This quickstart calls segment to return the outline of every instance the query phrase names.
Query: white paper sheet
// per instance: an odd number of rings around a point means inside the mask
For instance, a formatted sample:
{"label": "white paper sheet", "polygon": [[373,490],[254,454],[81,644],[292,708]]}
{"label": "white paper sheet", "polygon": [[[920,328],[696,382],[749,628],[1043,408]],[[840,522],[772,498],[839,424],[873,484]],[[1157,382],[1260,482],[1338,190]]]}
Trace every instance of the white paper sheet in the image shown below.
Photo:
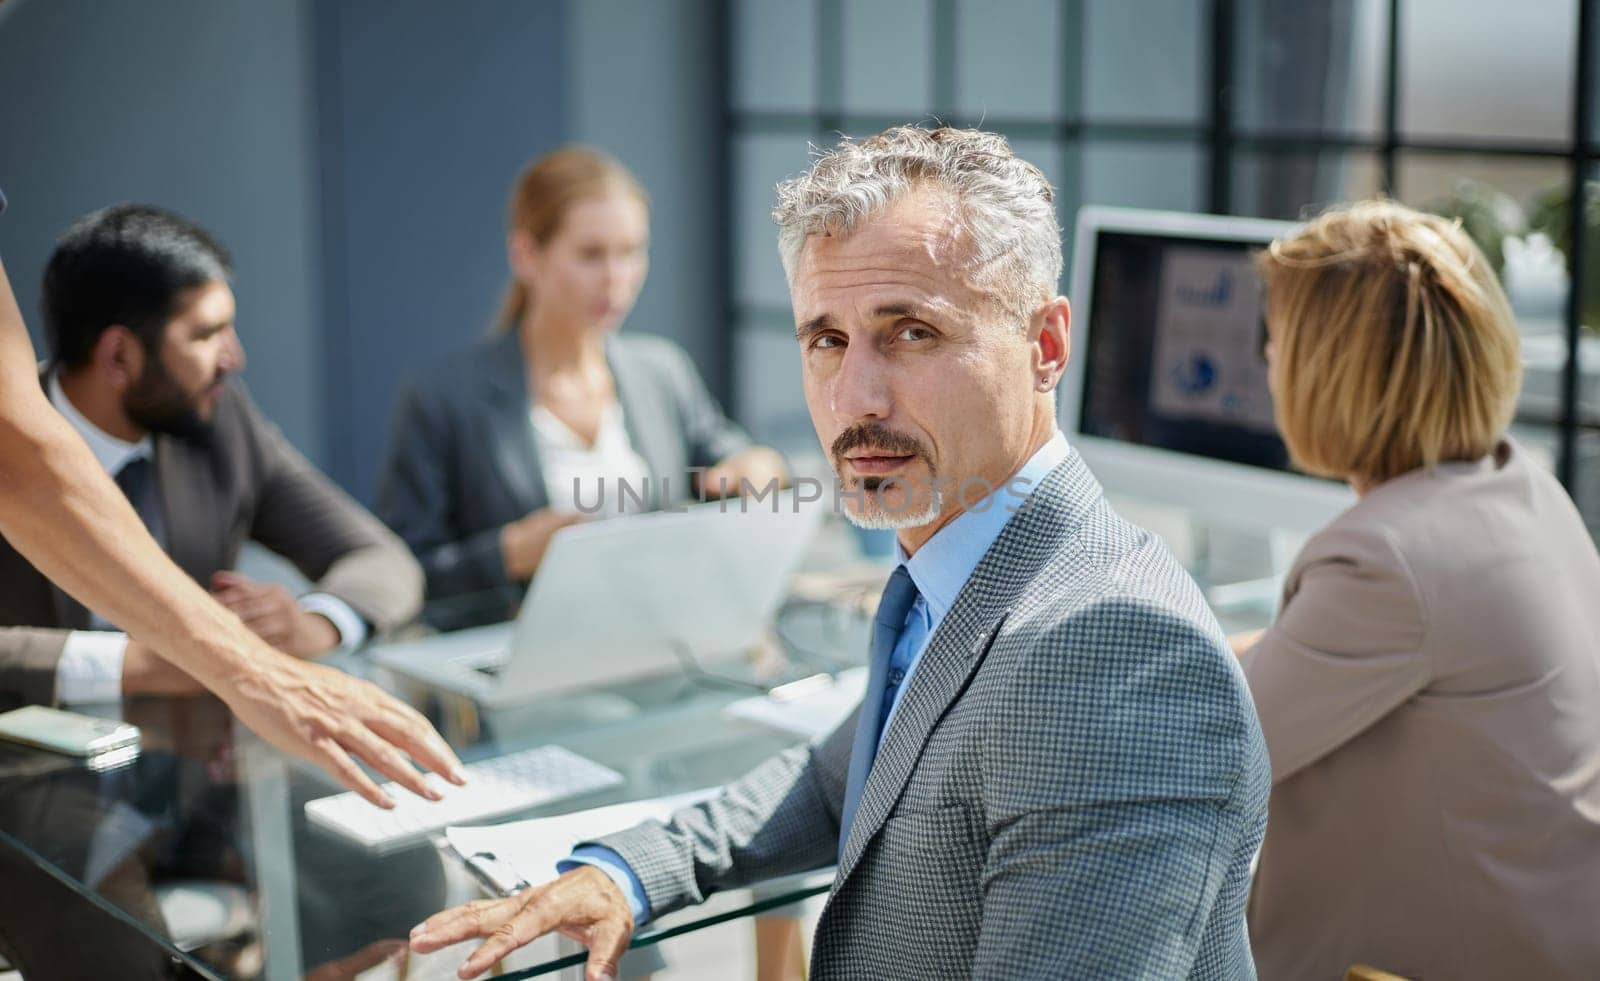
{"label": "white paper sheet", "polygon": [[784,690],[780,688],[770,695],[742,699],[728,705],[723,711],[727,716],[756,722],[812,739],[828,734],[844,721],[862,700],[867,682],[867,668],[861,667],[845,670],[832,680],[823,678],[822,683],[791,697],[784,697]]}
{"label": "white paper sheet", "polygon": [[[483,855],[493,856],[493,864],[536,886],[556,877],[556,863],[568,856],[577,843],[628,828],[648,819],[665,820],[675,811],[714,796],[720,788],[712,787],[675,795],[595,808],[561,815],[486,826],[452,826],[445,829],[445,837],[451,848],[464,860]],[[501,874],[490,877],[502,894],[514,891]]]}

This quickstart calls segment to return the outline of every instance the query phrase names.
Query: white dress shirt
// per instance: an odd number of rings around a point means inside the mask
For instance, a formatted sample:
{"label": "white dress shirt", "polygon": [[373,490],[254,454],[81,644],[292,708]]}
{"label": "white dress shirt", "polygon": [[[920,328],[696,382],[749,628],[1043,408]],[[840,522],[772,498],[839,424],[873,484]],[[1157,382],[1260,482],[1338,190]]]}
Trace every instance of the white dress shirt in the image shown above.
{"label": "white dress shirt", "polygon": [[550,507],[558,511],[606,517],[646,510],[651,489],[648,465],[633,447],[628,437],[621,405],[615,401],[603,411],[595,440],[591,446],[546,407],[535,404],[530,411],[538,456]]}
{"label": "white dress shirt", "polygon": [[[56,680],[57,701],[65,704],[114,702],[120,699],[122,672],[128,637],[97,612],[90,609],[90,630],[69,631],[57,669]],[[47,393],[52,404],[85,441],[98,462],[113,479],[131,461],[142,458],[154,460],[153,439],[147,434],[135,443],[108,434],[84,417],[67,397],[56,373],[50,374]],[[340,636],[339,651],[354,649],[366,640],[367,624],[347,603],[329,594],[313,593],[299,598],[301,609],[327,617]]]}

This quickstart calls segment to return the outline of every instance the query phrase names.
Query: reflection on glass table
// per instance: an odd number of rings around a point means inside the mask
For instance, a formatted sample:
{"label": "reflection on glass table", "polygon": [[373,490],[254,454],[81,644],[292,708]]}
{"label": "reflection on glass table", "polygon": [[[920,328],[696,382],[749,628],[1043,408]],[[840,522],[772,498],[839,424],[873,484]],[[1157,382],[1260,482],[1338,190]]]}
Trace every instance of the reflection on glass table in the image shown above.
{"label": "reflection on glass table", "polygon": [[[339,792],[324,776],[287,760],[236,727],[220,702],[205,698],[145,699],[99,708],[96,714],[119,715],[142,730],[142,753],[119,768],[99,771],[42,751],[0,746],[0,839],[10,891],[28,887],[10,876],[14,864],[70,891],[73,902],[42,917],[45,934],[108,918],[128,928],[127,949],[110,952],[131,976],[278,977],[348,977],[397,952],[392,945],[426,916],[477,895],[471,878],[428,839],[380,854],[307,821],[306,802]],[[647,678],[483,715],[469,726],[453,725],[459,754],[468,764],[533,747],[559,746],[621,774],[620,784],[501,816],[507,820],[720,785],[799,740],[795,734],[727,715],[726,707],[781,683],[858,662],[866,646],[860,612],[800,598],[780,620],[780,629],[798,646],[792,658],[775,643],[756,656],[703,664],[697,672]],[[715,906],[652,924],[641,946],[712,917],[735,915],[741,899],[734,893]],[[19,963],[48,964],[52,936],[10,936]],[[764,908],[825,888],[826,877],[763,892]],[[413,691],[435,715],[470,713],[469,707]],[[358,654],[341,659],[340,666],[393,684]],[[524,967],[535,967],[564,953],[552,949]],[[23,933],[14,922],[0,924],[0,932]]]}
{"label": "reflection on glass table", "polygon": [[[141,727],[142,752],[118,768],[98,771],[43,752],[0,746],[0,863],[13,899],[45,905],[43,936],[16,937],[17,920],[0,923],[15,949],[48,966],[51,944],[114,959],[122,976],[333,979],[357,977],[451,978],[466,948],[415,958],[401,943],[413,925],[440,910],[485,894],[456,857],[441,850],[436,836],[380,853],[309,822],[305,804],[340,791],[322,774],[285,758],[235,726],[221,703],[205,698],[132,700],[100,709]],[[401,690],[434,715],[468,765],[534,747],[558,746],[620,774],[621,782],[598,791],[499,816],[494,821],[525,819],[714,787],[740,775],[803,737],[729,709],[780,684],[818,685],[816,678],[861,665],[868,623],[886,568],[858,565],[858,575],[801,575],[776,625],[775,640],[760,653],[492,712],[398,682],[358,653],[337,659],[339,666]],[[826,891],[832,875],[824,870],[713,896],[708,903],[654,920],[634,938],[636,948],[782,907]],[[569,941],[550,939],[520,951],[502,965],[514,977],[545,975],[582,962],[582,951]],[[1231,624],[1229,629],[1262,625],[1270,610]],[[84,949],[79,931],[89,928],[100,946]]]}

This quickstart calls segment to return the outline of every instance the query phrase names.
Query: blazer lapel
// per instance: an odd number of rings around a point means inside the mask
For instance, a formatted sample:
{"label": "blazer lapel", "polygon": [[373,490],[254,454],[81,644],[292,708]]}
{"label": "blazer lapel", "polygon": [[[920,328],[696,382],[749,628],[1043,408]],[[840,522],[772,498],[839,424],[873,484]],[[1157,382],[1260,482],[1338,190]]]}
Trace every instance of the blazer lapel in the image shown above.
{"label": "blazer lapel", "polygon": [[484,366],[486,384],[480,393],[487,409],[485,416],[489,426],[488,436],[496,467],[515,504],[524,514],[544,507],[548,500],[537,455],[530,413],[533,393],[529,389],[525,363],[516,331],[508,331],[485,349],[488,359]]}
{"label": "blazer lapel", "polygon": [[839,868],[838,880],[842,882],[853,869],[868,841],[877,833],[902,792],[936,723],[964,690],[991,645],[1004,619],[1004,610],[980,608],[978,598],[965,590],[931,640],[889,725],[862,792]]}
{"label": "blazer lapel", "polygon": [[678,417],[671,404],[661,404],[647,372],[643,371],[625,346],[608,339],[606,345],[606,358],[612,374],[631,446],[646,463],[650,474],[649,495],[652,508],[663,507],[673,499],[688,499],[692,490],[687,485],[674,489],[671,484],[688,480],[688,473],[676,473],[668,450],[678,438]]}
{"label": "blazer lapel", "polygon": [[209,571],[230,565],[224,553],[229,534],[220,511],[221,497],[239,494],[238,487],[220,487],[212,466],[212,449],[206,445],[166,436],[157,436],[154,445],[154,462],[160,503],[162,546],[171,559],[204,588],[209,588]]}
{"label": "blazer lapel", "polygon": [[1018,511],[974,571],[928,645],[891,721],[864,787],[835,879],[835,893],[855,868],[867,844],[880,829],[897,802],[936,724],[967,686],[997,636],[1008,610],[1029,586],[1042,566],[1072,545],[1073,531],[1101,494],[1098,485],[1075,452],[1054,469]]}

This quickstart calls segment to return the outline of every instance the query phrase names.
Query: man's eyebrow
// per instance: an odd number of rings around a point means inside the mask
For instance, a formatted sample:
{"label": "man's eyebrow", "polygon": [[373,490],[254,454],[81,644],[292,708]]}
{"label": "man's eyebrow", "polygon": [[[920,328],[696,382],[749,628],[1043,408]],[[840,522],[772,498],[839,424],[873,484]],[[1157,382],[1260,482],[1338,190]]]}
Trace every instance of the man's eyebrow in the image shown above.
{"label": "man's eyebrow", "polygon": [[920,319],[926,316],[926,312],[916,305],[905,303],[893,303],[877,307],[874,311],[874,318],[899,317],[906,317],[916,319]]}
{"label": "man's eyebrow", "polygon": [[796,331],[796,339],[802,341],[814,334],[823,330],[829,329],[834,325],[831,315],[825,313],[812,318],[797,326]]}
{"label": "man's eyebrow", "polygon": [[[929,313],[919,305],[906,302],[896,302],[882,305],[874,309],[872,316],[876,319],[906,317],[916,319],[926,319]],[[801,341],[822,330],[832,329],[835,325],[832,316],[825,313],[805,321],[796,328],[796,338]]]}

